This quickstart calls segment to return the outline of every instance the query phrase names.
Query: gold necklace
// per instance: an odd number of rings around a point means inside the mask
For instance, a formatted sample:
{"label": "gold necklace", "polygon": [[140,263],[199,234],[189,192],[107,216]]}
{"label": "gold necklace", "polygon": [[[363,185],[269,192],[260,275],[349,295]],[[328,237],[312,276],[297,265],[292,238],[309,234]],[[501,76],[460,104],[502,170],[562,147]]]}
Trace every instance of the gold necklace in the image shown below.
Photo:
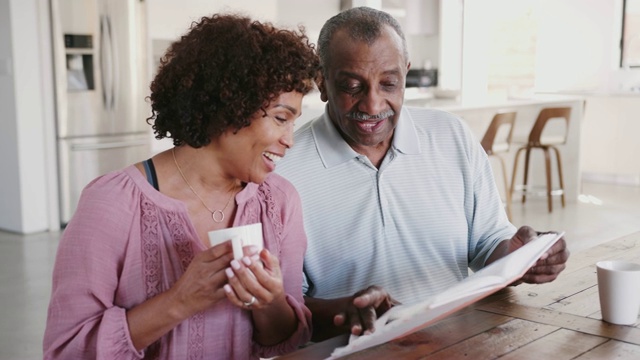
{"label": "gold necklace", "polygon": [[175,146],[172,150],[173,159],[176,166],[181,176],[190,189],[194,194],[200,200],[202,204],[211,214],[212,220],[217,223],[224,221],[225,217],[224,211],[227,208],[235,194],[233,190],[225,206],[222,210],[213,210],[207,206],[207,205],[197,192],[193,188],[189,183],[186,178],[177,162],[175,155]]}

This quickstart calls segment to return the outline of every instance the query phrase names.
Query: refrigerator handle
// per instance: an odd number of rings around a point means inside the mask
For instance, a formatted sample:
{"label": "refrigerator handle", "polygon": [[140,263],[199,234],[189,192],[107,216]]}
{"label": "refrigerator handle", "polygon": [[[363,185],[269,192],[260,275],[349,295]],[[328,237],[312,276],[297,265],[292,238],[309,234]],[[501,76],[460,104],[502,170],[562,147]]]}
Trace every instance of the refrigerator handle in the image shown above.
{"label": "refrigerator handle", "polygon": [[101,62],[102,84],[102,95],[104,108],[107,110],[111,110],[113,101],[112,97],[113,95],[113,55],[111,52],[111,48],[110,31],[107,16],[103,15],[100,18],[100,44]]}
{"label": "refrigerator handle", "polygon": [[116,93],[116,89],[119,89],[119,69],[118,65],[119,63],[119,59],[117,49],[117,36],[114,36],[112,24],[110,15],[106,15],[107,26],[109,33],[109,42],[111,57],[111,72],[112,76],[111,83],[111,109],[115,110],[117,100]]}
{"label": "refrigerator handle", "polygon": [[66,57],[64,39],[64,34],[62,30],[58,0],[54,0],[50,2],[51,9],[52,35],[54,66],[55,87],[56,107],[56,120],[58,128],[58,134],[67,134],[67,118],[68,114],[67,101],[67,89],[66,68]]}

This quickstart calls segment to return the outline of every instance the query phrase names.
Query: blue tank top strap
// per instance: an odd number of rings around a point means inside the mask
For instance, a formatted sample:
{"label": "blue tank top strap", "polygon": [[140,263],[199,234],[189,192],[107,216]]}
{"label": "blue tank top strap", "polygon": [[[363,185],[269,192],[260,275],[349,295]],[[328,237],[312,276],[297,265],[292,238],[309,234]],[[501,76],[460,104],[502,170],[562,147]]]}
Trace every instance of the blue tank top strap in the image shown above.
{"label": "blue tank top strap", "polygon": [[148,159],[142,162],[145,169],[146,176],[148,181],[155,189],[159,191],[159,186],[155,169],[154,165],[151,159]]}

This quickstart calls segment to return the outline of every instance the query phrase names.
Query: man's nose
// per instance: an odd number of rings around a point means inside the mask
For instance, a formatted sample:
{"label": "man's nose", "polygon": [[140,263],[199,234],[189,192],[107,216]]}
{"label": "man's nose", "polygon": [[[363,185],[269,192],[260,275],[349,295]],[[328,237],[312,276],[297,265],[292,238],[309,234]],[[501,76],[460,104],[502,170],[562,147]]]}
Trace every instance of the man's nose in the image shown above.
{"label": "man's nose", "polygon": [[388,108],[385,97],[381,94],[380,90],[376,88],[372,88],[360,99],[358,109],[360,111],[368,114],[369,115],[376,115],[384,111]]}

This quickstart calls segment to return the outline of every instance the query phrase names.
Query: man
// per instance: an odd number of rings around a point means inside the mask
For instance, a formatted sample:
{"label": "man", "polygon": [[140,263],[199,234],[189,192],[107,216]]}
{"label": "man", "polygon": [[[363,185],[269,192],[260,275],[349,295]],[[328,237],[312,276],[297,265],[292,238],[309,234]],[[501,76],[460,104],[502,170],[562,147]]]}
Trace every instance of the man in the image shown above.
{"label": "man", "polygon": [[[417,302],[444,290],[468,276],[469,269],[476,270],[513,251],[532,239],[537,233],[527,226],[518,230],[508,221],[499,197],[489,162],[480,144],[460,119],[449,113],[431,109],[402,107],[406,74],[410,66],[403,33],[397,22],[387,13],[363,7],[344,11],[327,21],[320,33],[318,47],[322,70],[318,85],[322,100],[327,102],[325,114],[299,128],[295,136],[295,145],[278,166],[278,172],[293,182],[302,198],[308,247],[304,265],[306,303],[313,315],[315,341],[350,330],[354,334],[372,332],[374,319],[399,301],[405,303]],[[564,269],[569,254],[564,239],[560,239],[521,280],[536,284],[551,281]]]}

